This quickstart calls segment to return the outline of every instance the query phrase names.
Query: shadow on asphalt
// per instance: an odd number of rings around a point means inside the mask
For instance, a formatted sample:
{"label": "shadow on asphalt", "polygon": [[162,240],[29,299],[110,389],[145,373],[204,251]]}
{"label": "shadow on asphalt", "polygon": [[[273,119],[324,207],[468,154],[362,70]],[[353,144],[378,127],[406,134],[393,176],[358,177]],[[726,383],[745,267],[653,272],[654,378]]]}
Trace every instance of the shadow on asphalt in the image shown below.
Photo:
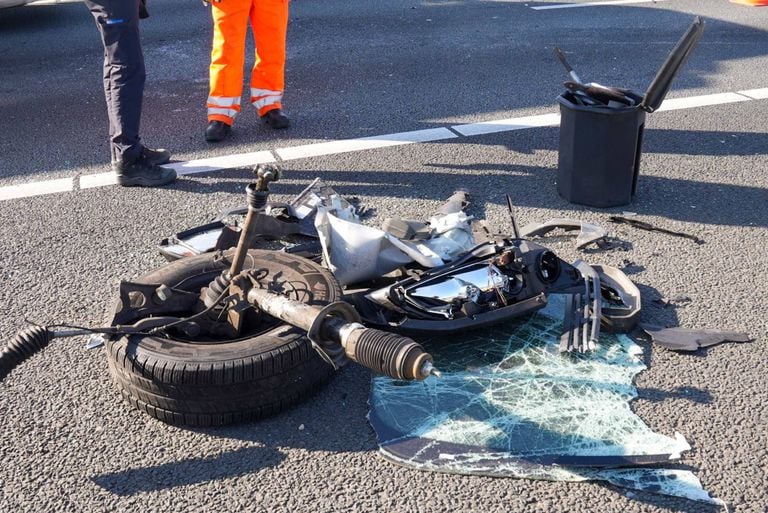
{"label": "shadow on asphalt", "polygon": [[[414,200],[420,199],[443,201],[456,189],[465,188],[471,193],[473,205],[470,213],[482,217],[484,205],[491,204],[506,207],[505,193],[509,193],[515,206],[553,209],[566,212],[568,216],[578,218],[580,212],[602,212],[606,213],[605,228],[611,227],[607,217],[628,210],[635,211],[638,215],[657,216],[679,221],[712,225],[768,227],[768,189],[734,184],[702,182],[694,180],[644,175],[642,159],[637,189],[631,205],[604,209],[571,204],[558,195],[556,186],[557,170],[551,168],[519,165],[514,163],[514,155],[510,155],[509,163],[456,164],[451,162],[422,162],[415,164],[412,171],[381,171],[376,169],[322,170],[312,171],[293,169],[290,161],[282,164],[287,176],[302,183],[277,183],[272,190],[278,195],[296,196],[307,186],[303,182],[319,177],[331,184],[343,196],[368,196]],[[212,192],[241,193],[251,176],[250,171],[240,170],[196,175],[185,177],[171,187],[195,194],[208,194]],[[206,176],[220,181],[200,187],[194,176]],[[670,237],[670,244],[688,244],[686,240]],[[362,200],[364,207],[376,208],[375,201]],[[422,187],[418,183],[431,183],[431,187]],[[519,219],[522,224],[537,220]],[[241,203],[236,198],[231,203]]]}
{"label": "shadow on asphalt", "polygon": [[141,493],[157,491],[200,483],[232,478],[249,474],[257,471],[262,468],[277,466],[286,457],[274,447],[249,447],[223,453],[217,456],[208,458],[194,458],[147,467],[129,469],[118,472],[96,476],[91,478],[95,484],[113,494],[121,496],[131,496]]}

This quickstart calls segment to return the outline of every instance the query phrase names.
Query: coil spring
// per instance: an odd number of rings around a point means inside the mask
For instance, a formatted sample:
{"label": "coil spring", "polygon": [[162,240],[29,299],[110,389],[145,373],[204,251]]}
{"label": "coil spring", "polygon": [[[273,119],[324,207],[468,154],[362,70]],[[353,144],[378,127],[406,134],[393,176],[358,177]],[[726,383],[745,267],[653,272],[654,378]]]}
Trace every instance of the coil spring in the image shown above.
{"label": "coil spring", "polygon": [[17,366],[22,362],[47,346],[54,337],[53,333],[49,330],[43,327],[37,326],[33,326],[20,331],[0,354],[0,382]]}
{"label": "coil spring", "polygon": [[246,187],[247,199],[249,207],[254,210],[259,211],[263,209],[266,205],[269,197],[269,191],[260,191],[256,190],[254,184],[251,184]]}
{"label": "coil spring", "polygon": [[224,291],[230,284],[231,279],[228,274],[225,272],[216,277],[208,286],[206,290],[205,295],[203,298],[204,304],[208,307],[212,306],[220,298]]}

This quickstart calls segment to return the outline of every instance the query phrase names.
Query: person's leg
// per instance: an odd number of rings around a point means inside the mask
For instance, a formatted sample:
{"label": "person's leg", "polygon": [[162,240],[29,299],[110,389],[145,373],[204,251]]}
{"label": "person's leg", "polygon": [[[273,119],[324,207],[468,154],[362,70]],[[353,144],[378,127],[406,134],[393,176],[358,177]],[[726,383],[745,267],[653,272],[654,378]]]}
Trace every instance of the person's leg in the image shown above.
{"label": "person's leg", "polygon": [[[250,16],[256,43],[256,60],[251,76],[251,102],[258,110],[260,116],[265,117],[268,112],[282,109],[282,100],[284,88],[284,74],[286,55],[286,43],[289,7],[288,0],[253,0]],[[285,126],[287,126],[287,118],[285,118]]]}
{"label": "person's leg", "polygon": [[110,142],[113,162],[120,161],[132,162],[140,158],[142,150],[139,133],[145,77],[144,60],[140,41],[139,26],[139,0],[86,0],[85,3],[93,15],[100,33],[104,47],[104,87],[110,126]]}
{"label": "person's leg", "polygon": [[210,90],[207,103],[208,111],[208,121],[219,121],[231,126],[240,108],[240,101],[242,93],[243,71],[245,59],[245,48],[249,8],[251,0],[224,0],[220,2],[212,2],[211,6],[214,26],[214,30],[210,69]]}

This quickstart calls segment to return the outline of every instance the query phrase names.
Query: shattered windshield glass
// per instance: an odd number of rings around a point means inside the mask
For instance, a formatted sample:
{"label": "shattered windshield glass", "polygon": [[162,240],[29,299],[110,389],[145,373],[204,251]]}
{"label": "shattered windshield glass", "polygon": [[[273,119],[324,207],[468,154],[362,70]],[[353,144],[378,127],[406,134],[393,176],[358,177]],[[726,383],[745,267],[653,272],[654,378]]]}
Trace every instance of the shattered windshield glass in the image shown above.
{"label": "shattered windshield glass", "polygon": [[378,436],[381,453],[391,461],[415,468],[456,473],[572,481],[599,479],[625,487],[717,503],[702,488],[697,478],[689,471],[638,466],[660,464],[679,458],[690,447],[680,433],[672,437],[653,432],[630,408],[630,401],[638,395],[632,378],[645,368],[640,356],[643,350],[626,336],[603,334],[596,350],[586,354],[559,354],[558,343],[562,328],[563,296],[551,295],[549,306],[535,315],[495,328],[437,340],[426,340],[424,344],[444,372],[441,379],[430,378],[423,382],[402,382],[375,376],[371,396],[370,421]]}

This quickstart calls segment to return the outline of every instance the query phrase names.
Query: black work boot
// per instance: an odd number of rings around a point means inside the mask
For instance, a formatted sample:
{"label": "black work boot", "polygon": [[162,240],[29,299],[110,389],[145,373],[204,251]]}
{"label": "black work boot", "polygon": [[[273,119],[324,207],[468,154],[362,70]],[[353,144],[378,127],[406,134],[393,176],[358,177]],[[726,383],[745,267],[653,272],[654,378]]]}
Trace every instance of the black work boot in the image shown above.
{"label": "black work boot", "polygon": [[231,132],[231,126],[221,121],[210,121],[207,126],[205,132],[205,140],[208,142],[220,142],[227,138]]}
{"label": "black work boot", "polygon": [[142,155],[139,159],[133,162],[117,161],[111,165],[116,174],[118,184],[122,186],[135,186],[152,187],[164,185],[171,183],[176,179],[177,175],[173,169],[158,166]]}
{"label": "black work boot", "polygon": [[141,150],[141,154],[144,159],[151,164],[159,166],[165,164],[169,162],[171,157],[171,153],[167,150],[163,149],[152,149],[142,145]]}
{"label": "black work boot", "polygon": [[274,109],[267,112],[261,117],[264,123],[274,129],[282,129],[290,127],[290,120],[280,108]]}

